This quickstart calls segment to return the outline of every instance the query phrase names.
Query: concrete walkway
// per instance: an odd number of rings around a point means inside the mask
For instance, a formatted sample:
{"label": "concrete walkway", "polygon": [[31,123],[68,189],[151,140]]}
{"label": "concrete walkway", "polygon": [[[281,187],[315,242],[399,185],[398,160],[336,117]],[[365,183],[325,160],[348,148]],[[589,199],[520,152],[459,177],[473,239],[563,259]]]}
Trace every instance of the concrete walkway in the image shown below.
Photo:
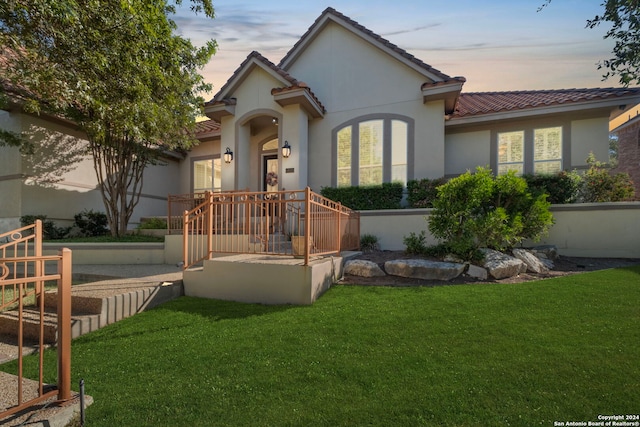
{"label": "concrete walkway", "polygon": [[[86,282],[72,286],[72,294],[76,299],[76,305],[86,301],[99,299],[126,302],[129,306],[131,301],[136,300],[136,295],[142,295],[143,306],[138,312],[166,301],[166,296],[156,298],[163,286],[177,284],[182,282],[182,269],[175,265],[158,264],[150,265],[97,265],[73,265],[73,282]],[[13,426],[21,425],[38,426],[66,426],[79,411],[79,397],[75,395],[73,400],[62,405],[57,405],[54,398],[22,413],[0,420],[0,425]],[[0,372],[0,411],[17,405],[16,394],[17,377]],[[18,352],[15,338],[0,335],[0,364],[17,358]],[[37,396],[37,382],[25,380],[23,400],[28,400]],[[27,343],[23,350],[26,355],[37,351],[37,344]],[[92,401],[90,396],[86,396],[85,404],[89,405]],[[175,288],[171,292],[171,297],[176,295]],[[120,319],[119,315],[117,319],[109,319],[108,323]],[[78,388],[75,383],[72,388]],[[136,314],[132,312],[127,315]]]}

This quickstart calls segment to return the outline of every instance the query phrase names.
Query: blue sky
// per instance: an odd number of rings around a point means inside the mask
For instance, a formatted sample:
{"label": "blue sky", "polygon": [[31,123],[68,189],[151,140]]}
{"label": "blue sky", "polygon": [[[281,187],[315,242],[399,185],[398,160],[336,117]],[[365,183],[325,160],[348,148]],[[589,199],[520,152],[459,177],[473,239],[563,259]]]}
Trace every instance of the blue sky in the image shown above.
{"label": "blue sky", "polygon": [[218,52],[202,72],[208,82],[214,85],[213,91],[204,97],[210,100],[252,50],[256,50],[276,64],[312,24],[325,8],[330,6],[448,75],[466,77],[463,92],[596,87],[619,87],[616,77],[602,82],[602,70],[597,69],[597,62],[610,56],[614,42],[602,39],[608,27],[585,29],[586,21],[602,11],[601,0],[552,0],[550,5],[538,11],[544,0],[464,0],[452,1],[430,0],[342,0],[333,4],[312,0],[285,1],[227,0],[214,0],[216,18],[212,20],[191,14],[184,8],[174,17],[182,35],[189,38],[197,45],[208,39],[217,39]]}

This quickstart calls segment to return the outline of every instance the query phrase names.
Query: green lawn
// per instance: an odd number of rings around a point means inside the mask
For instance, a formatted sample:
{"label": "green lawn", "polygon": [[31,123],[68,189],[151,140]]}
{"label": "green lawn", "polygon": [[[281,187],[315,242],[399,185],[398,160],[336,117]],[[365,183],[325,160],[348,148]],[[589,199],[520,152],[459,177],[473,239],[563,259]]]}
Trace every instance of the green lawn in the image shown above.
{"label": "green lawn", "polygon": [[[598,415],[637,414],[640,410],[640,267],[590,273],[517,285],[501,284],[449,286],[428,288],[334,287],[311,306],[263,306],[183,297],[73,341],[73,384],[84,378],[87,391],[96,401],[87,411],[87,425],[94,426],[457,426],[552,426],[555,421],[597,421]],[[55,370],[54,352],[47,352],[47,363]],[[16,364],[1,367],[11,372]]]}

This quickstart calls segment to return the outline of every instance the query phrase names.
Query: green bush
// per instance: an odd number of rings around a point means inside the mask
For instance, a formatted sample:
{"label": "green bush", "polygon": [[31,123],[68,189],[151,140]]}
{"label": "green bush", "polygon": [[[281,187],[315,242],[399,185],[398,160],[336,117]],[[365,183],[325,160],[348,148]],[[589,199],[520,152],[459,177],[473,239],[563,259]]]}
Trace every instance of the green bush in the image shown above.
{"label": "green bush", "polygon": [[447,182],[445,178],[430,179],[426,178],[425,179],[415,180],[411,180],[407,182],[408,203],[410,208],[428,208],[433,207],[432,201],[437,197],[437,187]]}
{"label": "green bush", "polygon": [[403,241],[406,248],[405,251],[408,254],[412,254],[421,255],[426,253],[427,249],[425,231],[423,230],[417,234],[413,232],[410,232],[409,236],[404,236]]}
{"label": "green bush", "polygon": [[362,186],[340,187],[336,188],[332,187],[323,187],[320,192],[322,196],[341,203],[348,208],[356,210],[400,209],[403,192],[403,185],[400,183],[383,183],[382,185],[374,186]]}
{"label": "green bush", "polygon": [[88,237],[102,236],[108,233],[108,222],[106,214],[101,212],[96,212],[86,209],[74,216],[75,226],[79,229],[80,235]]}
{"label": "green bush", "polygon": [[147,218],[141,221],[137,229],[167,229],[167,223],[166,219],[162,218],[152,217],[154,218]]}
{"label": "green bush", "polygon": [[592,152],[586,162],[590,165],[588,170],[583,177],[580,195],[581,201],[586,202],[614,202],[628,200],[632,200],[635,194],[633,182],[627,173],[619,173],[612,176],[604,163],[598,162]]}
{"label": "green bush", "polygon": [[576,172],[570,172],[562,171],[556,174],[544,174],[538,175],[528,174],[523,176],[531,193],[536,196],[540,194],[547,194],[547,200],[552,204],[562,204],[575,203],[577,200],[582,179]]}
{"label": "green bush", "polygon": [[67,236],[69,231],[69,227],[57,227],[55,223],[51,220],[48,220],[46,215],[25,215],[20,218],[22,227],[34,224],[38,220],[42,220],[42,224],[43,240],[49,240],[61,239]]}
{"label": "green bush", "polygon": [[471,259],[476,256],[478,247],[487,247],[499,250],[509,249],[526,239],[538,240],[553,223],[553,217],[549,210],[550,203],[546,200],[546,193],[535,196],[529,192],[526,181],[512,173],[495,178],[489,169],[478,167],[475,174],[468,172],[453,179],[438,188],[438,196],[434,201],[434,211],[429,220],[429,229],[434,237],[443,240],[444,245],[454,254],[465,259]]}
{"label": "green bush", "polygon": [[365,234],[360,237],[360,248],[365,252],[375,251],[379,249],[378,237],[374,235],[370,234]]}

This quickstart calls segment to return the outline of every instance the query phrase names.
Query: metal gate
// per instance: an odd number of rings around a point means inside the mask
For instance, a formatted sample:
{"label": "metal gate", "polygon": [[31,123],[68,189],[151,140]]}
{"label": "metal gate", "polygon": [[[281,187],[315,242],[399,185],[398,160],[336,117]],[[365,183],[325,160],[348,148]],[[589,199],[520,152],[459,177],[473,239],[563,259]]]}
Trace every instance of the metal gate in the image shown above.
{"label": "metal gate", "polygon": [[[56,395],[59,402],[71,399],[70,375],[71,345],[71,281],[72,273],[70,249],[61,249],[56,255],[44,256],[42,252],[42,222],[38,219],[35,224],[11,231],[0,235],[0,314],[10,314],[17,319],[13,333],[17,336],[18,350],[17,395],[15,399],[15,405],[0,413],[0,420],[44,400]],[[57,334],[56,341],[58,360],[56,387],[52,390],[45,390],[43,359],[45,315],[46,311],[44,294],[46,283],[50,283],[57,287],[57,306],[55,315],[57,326]],[[23,352],[27,312],[33,314],[33,318],[29,324],[38,329],[39,368],[37,397],[27,400],[23,398]],[[8,321],[3,318],[3,322],[8,325]]]}

